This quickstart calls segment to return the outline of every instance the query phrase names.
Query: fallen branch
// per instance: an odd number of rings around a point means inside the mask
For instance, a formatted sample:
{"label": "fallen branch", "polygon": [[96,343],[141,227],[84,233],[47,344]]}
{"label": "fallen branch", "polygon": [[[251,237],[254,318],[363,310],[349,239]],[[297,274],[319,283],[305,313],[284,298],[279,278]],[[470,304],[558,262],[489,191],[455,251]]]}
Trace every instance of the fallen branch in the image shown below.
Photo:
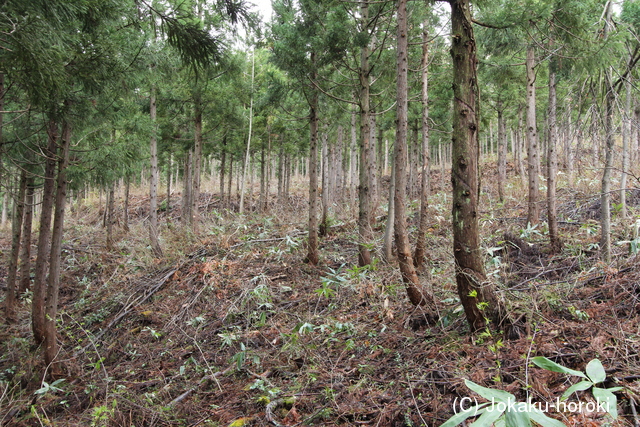
{"label": "fallen branch", "polygon": [[[104,328],[94,337],[94,341],[96,341],[102,337],[106,332],[115,326],[137,306],[144,303],[162,288],[162,287],[171,277],[177,270],[177,268],[172,268],[164,275],[160,281],[156,284],[147,292],[140,295],[128,303],[108,325]],[[91,344],[88,345],[78,350],[74,353],[74,357],[87,349]]]}
{"label": "fallen branch", "polygon": [[223,371],[219,371],[211,375],[207,375],[200,380],[197,385],[190,388],[174,399],[168,404],[165,406],[171,407],[175,405],[188,397],[192,393],[198,390],[202,384],[211,379],[215,380],[219,377],[225,375],[237,365],[232,364]]}

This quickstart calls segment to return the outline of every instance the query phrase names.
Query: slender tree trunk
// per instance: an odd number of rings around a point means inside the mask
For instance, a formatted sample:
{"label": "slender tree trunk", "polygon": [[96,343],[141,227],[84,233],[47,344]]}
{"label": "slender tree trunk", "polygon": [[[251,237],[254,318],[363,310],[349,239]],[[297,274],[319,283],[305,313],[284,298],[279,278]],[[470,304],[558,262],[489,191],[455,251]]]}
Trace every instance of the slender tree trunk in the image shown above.
{"label": "slender tree trunk", "polygon": [[266,212],[266,190],[267,172],[266,168],[267,166],[266,162],[265,147],[263,143],[260,150],[260,190],[258,208],[260,212]]}
{"label": "slender tree trunk", "polygon": [[486,328],[486,319],[494,320],[499,324],[501,317],[499,302],[492,287],[486,280],[479,239],[478,216],[479,180],[478,99],[476,46],[468,0],[451,0],[452,34],[451,54],[453,59],[453,88],[454,104],[452,141],[453,231],[453,249],[456,266],[456,279],[459,297],[465,312],[466,317],[472,331],[477,331]]}
{"label": "slender tree trunk", "polygon": [[155,87],[152,87],[150,95],[150,117],[153,127],[151,132],[150,145],[150,200],[149,223],[149,228],[150,242],[153,254],[157,257],[163,257],[162,250],[159,243],[158,218],[157,209],[158,211],[158,188],[159,174],[158,165],[157,142],[157,130],[156,117],[157,113],[156,106],[156,92]]}
{"label": "slender tree trunk", "polygon": [[369,194],[369,201],[370,223],[372,227],[375,225],[375,215],[379,202],[377,172],[378,168],[376,152],[376,146],[379,142],[376,136],[376,118],[374,113],[372,110],[369,115],[370,119],[370,126],[369,130],[370,140],[369,158],[368,165],[368,176],[367,180],[369,184],[370,193]]}
{"label": "slender tree trunk", "polygon": [[115,218],[115,184],[113,181],[109,186],[109,191],[108,196],[106,230],[107,228],[106,247],[107,251],[110,252],[114,249],[113,230],[113,225]]}
{"label": "slender tree trunk", "polygon": [[225,190],[225,175],[226,159],[226,155],[227,135],[225,134],[222,141],[221,159],[220,168],[220,182],[219,180],[220,188],[220,199],[222,207],[226,207]]}
{"label": "slender tree trunk", "polygon": [[35,190],[34,181],[34,176],[28,173],[27,180],[27,185],[26,189],[23,227],[22,234],[20,272],[20,283],[18,288],[20,293],[23,293],[31,287],[31,277],[30,273],[31,269],[31,244],[34,204],[34,194]]}
{"label": "slender tree trunk", "polygon": [[284,168],[284,151],[283,140],[281,143],[280,154],[278,158],[277,170],[278,180],[278,186],[277,195],[278,203],[282,206],[284,203],[284,177],[285,173]]}
{"label": "slender tree trunk", "polygon": [[66,169],[69,163],[69,159],[71,132],[71,127],[69,122],[65,120],[62,126],[62,134],[60,140],[60,157],[58,162],[57,185],[55,200],[55,212],[51,244],[49,277],[47,283],[45,317],[44,358],[45,366],[50,366],[50,376],[55,379],[61,375],[60,361],[56,361],[58,354],[58,346],[56,334],[56,326],[61,266],[61,255],[67,187]]}
{"label": "slender tree trunk", "polygon": [[[359,104],[360,108],[360,156],[359,191],[359,206],[358,223],[359,241],[358,245],[359,255],[359,266],[369,265],[372,260],[371,258],[370,245],[372,241],[372,232],[370,220],[371,210],[371,191],[369,179],[370,170],[370,152],[371,148],[370,139],[370,86],[369,45],[364,45],[361,50],[359,74],[360,94]],[[360,8],[362,31],[367,31],[369,23],[368,4],[368,0],[361,2],[361,8]]]}
{"label": "slender tree trunk", "polygon": [[358,169],[358,162],[357,139],[356,116],[355,108],[351,113],[351,138],[350,153],[349,176],[350,176],[349,183],[349,192],[350,206],[355,206],[356,200],[357,178],[359,176]]}
{"label": "slender tree trunk", "polygon": [[227,191],[227,195],[228,199],[227,205],[231,210],[231,196],[232,188],[233,168],[233,156],[230,155],[229,164],[229,175]]}
{"label": "slender tree trunk", "polygon": [[534,69],[535,63],[535,54],[533,45],[527,48],[526,68],[527,78],[527,108],[526,113],[527,141],[529,189],[528,208],[527,222],[532,225],[538,224],[539,220],[539,184],[540,164],[536,118],[536,97],[535,92],[536,74]]}
{"label": "slender tree trunk", "polygon": [[413,263],[406,224],[406,212],[405,208],[406,200],[407,135],[408,131],[408,47],[407,0],[398,0],[397,12],[398,30],[397,37],[397,104],[396,127],[396,138],[394,154],[395,162],[395,178],[396,184],[395,188],[394,201],[395,208],[394,231],[400,271],[410,302],[414,305],[428,305],[430,310],[435,306],[433,298],[421,286]]}
{"label": "slender tree trunk", "polygon": [[622,153],[622,167],[620,185],[620,201],[621,207],[620,217],[624,220],[627,216],[626,190],[627,182],[627,177],[629,170],[629,154],[631,122],[630,120],[631,112],[631,83],[628,79],[625,83],[625,107],[623,116],[622,131],[622,140],[623,144]]}
{"label": "slender tree trunk", "polygon": [[504,202],[505,197],[504,192],[504,187],[506,182],[507,176],[506,168],[507,152],[506,127],[504,117],[504,112],[501,101],[498,106],[498,193],[500,202]]}
{"label": "slender tree trunk", "polygon": [[558,229],[556,188],[557,184],[558,160],[557,149],[558,143],[557,114],[556,75],[555,71],[551,69],[555,65],[550,63],[549,78],[548,86],[549,90],[548,121],[548,129],[547,174],[547,193],[548,215],[548,222],[551,252],[556,253],[560,251],[562,245],[560,239]]}
{"label": "slender tree trunk", "polygon": [[202,129],[202,102],[200,93],[198,92],[195,97],[194,102],[194,149],[193,155],[191,195],[190,200],[191,204],[190,215],[190,221],[194,234],[198,233],[199,213],[199,202],[201,181],[202,169],[202,150],[203,146]]}
{"label": "slender tree trunk", "polygon": [[253,118],[253,89],[255,73],[255,50],[254,52],[252,62],[251,87],[250,101],[249,122],[249,126],[245,159],[241,187],[240,200],[239,213],[242,214],[244,213],[244,196],[246,180],[246,176],[249,171],[250,157],[250,152],[252,132]]}
{"label": "slender tree trunk", "polygon": [[[171,153],[168,158],[166,174],[166,209],[167,213],[171,212],[171,186],[172,176],[173,158],[173,154]],[[168,214],[166,217],[169,218]]]}
{"label": "slender tree trunk", "polygon": [[428,92],[429,36],[428,30],[429,26],[428,21],[423,22],[422,45],[421,72],[421,93],[422,113],[421,124],[422,130],[421,149],[422,153],[421,176],[420,205],[420,215],[417,242],[413,258],[415,266],[418,270],[422,267],[426,253],[426,237],[428,226],[428,199],[430,192],[430,179],[429,118]]}
{"label": "slender tree trunk", "polygon": [[33,288],[32,313],[32,328],[36,344],[43,344],[45,337],[45,304],[46,282],[50,252],[51,230],[51,221],[53,213],[56,162],[57,154],[58,124],[51,118],[47,128],[48,144],[44,152],[46,157],[45,164],[45,170],[38,239]]}
{"label": "slender tree trunk", "polygon": [[611,219],[610,202],[611,180],[613,165],[614,135],[613,122],[613,112],[615,101],[615,94],[608,81],[607,86],[608,91],[605,97],[605,165],[602,178],[601,203],[601,242],[602,258],[605,263],[611,263]]}
{"label": "slender tree trunk", "polygon": [[184,162],[183,190],[182,205],[182,212],[181,219],[183,223],[191,225],[193,220],[192,209],[192,193],[193,175],[192,171],[193,159],[193,151],[189,150],[185,157]]}
{"label": "slender tree trunk", "polygon": [[321,196],[322,204],[322,210],[319,231],[319,236],[326,236],[328,225],[328,210],[330,189],[329,182],[329,169],[328,146],[328,134],[325,126],[325,132],[323,132],[322,138],[321,159],[322,157],[321,180],[322,192]]}
{"label": "slender tree trunk", "polygon": [[129,232],[129,207],[130,185],[130,176],[126,174],[125,179],[124,201],[123,206],[123,227],[126,232]]}
{"label": "slender tree trunk", "polygon": [[16,319],[17,293],[17,274],[24,214],[25,197],[27,184],[27,171],[22,167],[20,176],[18,193],[14,199],[14,209],[12,223],[12,240],[11,251],[9,259],[6,284],[7,290],[5,301],[5,315],[7,323],[15,323]]}
{"label": "slender tree trunk", "polygon": [[395,212],[395,194],[396,190],[395,175],[395,162],[393,160],[390,181],[390,185],[388,197],[388,212],[383,241],[383,258],[387,263],[391,263],[393,258],[393,244],[394,234]]}
{"label": "slender tree trunk", "polygon": [[7,191],[6,190],[3,194],[2,205],[2,214],[1,218],[0,223],[3,227],[6,224],[8,217],[9,202],[8,204],[9,199]]}
{"label": "slender tree trunk", "polygon": [[[309,207],[308,230],[308,251],[306,259],[311,265],[317,265],[319,261],[318,244],[318,226],[317,209],[318,199],[317,195],[318,189],[318,178],[317,174],[318,160],[318,119],[317,115],[318,101],[318,93],[312,82],[309,107],[310,140],[309,157]],[[311,52],[311,63],[315,65],[315,53]],[[317,78],[315,70],[310,78],[315,82]],[[287,166],[287,175],[289,171]]]}

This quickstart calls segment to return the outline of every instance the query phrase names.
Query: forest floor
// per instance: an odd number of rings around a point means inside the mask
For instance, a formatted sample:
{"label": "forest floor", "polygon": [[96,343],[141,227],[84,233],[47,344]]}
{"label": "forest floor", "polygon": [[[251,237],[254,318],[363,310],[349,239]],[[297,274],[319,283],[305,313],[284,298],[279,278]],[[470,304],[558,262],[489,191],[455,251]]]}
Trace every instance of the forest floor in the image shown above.
{"label": "forest floor", "polygon": [[[533,227],[525,225],[526,203],[519,178],[512,178],[505,203],[498,203],[495,188],[483,188],[480,224],[488,274],[513,315],[524,326],[520,338],[508,341],[502,332],[493,329],[471,336],[455,291],[450,222],[450,190],[440,188],[437,170],[432,178],[435,193],[430,199],[429,256],[420,279],[436,296],[440,318],[436,325],[427,324],[420,311],[410,305],[396,265],[377,261],[369,267],[357,267],[357,230],[354,213],[335,209],[329,235],[321,239],[321,263],[316,267],[303,263],[307,204],[302,186],[281,206],[272,201],[269,213],[250,212],[242,216],[221,209],[217,196],[206,192],[201,198],[202,224],[196,235],[179,223],[179,197],[174,195],[175,207],[162,213],[161,241],[166,259],[154,259],[148,246],[145,225],[147,199],[140,194],[131,199],[131,232],[117,227],[116,250],[106,252],[101,207],[96,199],[88,200],[69,214],[64,245],[64,266],[58,325],[65,376],[55,382],[44,377],[40,350],[32,345],[29,316],[29,295],[23,295],[20,323],[0,328],[0,425],[5,426],[330,426],[441,426],[467,398],[482,400],[465,386],[464,379],[512,393],[519,400],[553,404],[578,378],[541,369],[530,363],[533,356],[544,356],[564,366],[582,371],[590,360],[599,358],[607,372],[606,387],[618,386],[618,421],[601,412],[549,410],[548,414],[569,426],[638,425],[640,318],[640,271],[636,246],[614,244],[615,261],[609,266],[598,260],[599,177],[581,178],[559,191],[560,226],[564,244],[561,254],[549,255],[544,225]],[[628,218],[622,221],[614,205],[614,242],[632,240],[632,226],[640,213],[640,198],[631,193]],[[9,249],[8,233],[3,231],[1,263],[4,269]],[[590,391],[574,393],[570,402],[593,402]],[[410,203],[410,228],[416,232],[418,203]],[[382,214],[376,227],[380,240],[386,217]],[[488,168],[482,182],[495,182]]]}

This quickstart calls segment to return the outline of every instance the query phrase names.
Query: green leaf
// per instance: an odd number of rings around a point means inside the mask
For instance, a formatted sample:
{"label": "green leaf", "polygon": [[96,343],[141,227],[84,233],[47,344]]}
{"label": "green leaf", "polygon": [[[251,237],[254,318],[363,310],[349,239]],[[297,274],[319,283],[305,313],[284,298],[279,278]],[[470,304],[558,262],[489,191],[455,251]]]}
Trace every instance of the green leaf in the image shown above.
{"label": "green leaf", "polygon": [[604,368],[601,362],[597,359],[592,359],[588,364],[585,371],[589,378],[596,384],[602,382],[606,379],[606,373]]}
{"label": "green leaf", "polygon": [[469,380],[465,379],[465,383],[467,387],[481,396],[486,399],[495,402],[499,402],[507,404],[515,402],[515,396],[505,391],[487,388],[479,385]]}
{"label": "green leaf", "polygon": [[605,409],[612,417],[614,420],[617,419],[617,397],[612,392],[607,389],[598,388],[593,386],[592,393],[599,403],[602,402]]}
{"label": "green leaf", "polygon": [[460,424],[468,418],[476,416],[480,413],[479,409],[484,406],[489,405],[486,403],[479,405],[475,406],[468,409],[460,412],[456,414],[447,420],[441,427],[454,427]]}
{"label": "green leaf", "polygon": [[548,416],[541,411],[535,408],[531,407],[530,410],[530,418],[535,422],[543,427],[567,427],[564,423],[558,420],[552,418]]}
{"label": "green leaf", "polygon": [[588,389],[593,386],[593,382],[584,380],[573,385],[566,390],[563,394],[561,398],[561,400],[565,400],[572,394],[577,391],[583,391]]}
{"label": "green leaf", "polygon": [[519,410],[524,408],[520,408],[520,404],[526,408],[527,404],[523,402],[521,403],[515,403],[515,410],[509,410],[505,413],[506,427],[531,427],[531,422],[528,410]]}
{"label": "green leaf", "polygon": [[532,358],[532,362],[537,366],[544,369],[554,372],[565,373],[565,374],[574,375],[584,378],[588,377],[582,372],[567,368],[552,361],[543,356],[540,356]]}
{"label": "green leaf", "polygon": [[485,408],[477,413],[482,415],[477,420],[470,425],[470,427],[491,427],[497,419],[503,415],[503,412],[498,410],[496,406],[493,406],[491,411],[489,408]]}

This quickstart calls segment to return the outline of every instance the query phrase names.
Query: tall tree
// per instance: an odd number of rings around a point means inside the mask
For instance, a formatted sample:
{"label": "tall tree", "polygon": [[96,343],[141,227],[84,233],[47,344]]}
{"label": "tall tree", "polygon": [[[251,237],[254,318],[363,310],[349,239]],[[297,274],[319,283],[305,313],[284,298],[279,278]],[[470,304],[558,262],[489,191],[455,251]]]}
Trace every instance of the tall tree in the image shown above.
{"label": "tall tree", "polygon": [[406,223],[406,190],[407,143],[408,123],[408,41],[407,0],[399,0],[397,4],[397,89],[396,138],[394,152],[395,165],[394,224],[394,232],[400,270],[411,303],[415,305],[427,305],[430,311],[434,306],[434,298],[421,287],[412,258]]}
{"label": "tall tree", "polygon": [[476,44],[473,29],[469,0],[450,0],[452,32],[451,54],[453,62],[453,82],[454,100],[452,146],[452,169],[453,203],[452,215],[454,239],[453,246],[456,268],[456,279],[459,297],[462,303],[466,317],[472,331],[476,331],[485,328],[487,319],[500,323],[504,315],[502,306],[485,275],[480,243],[478,220],[479,177],[478,100]]}

